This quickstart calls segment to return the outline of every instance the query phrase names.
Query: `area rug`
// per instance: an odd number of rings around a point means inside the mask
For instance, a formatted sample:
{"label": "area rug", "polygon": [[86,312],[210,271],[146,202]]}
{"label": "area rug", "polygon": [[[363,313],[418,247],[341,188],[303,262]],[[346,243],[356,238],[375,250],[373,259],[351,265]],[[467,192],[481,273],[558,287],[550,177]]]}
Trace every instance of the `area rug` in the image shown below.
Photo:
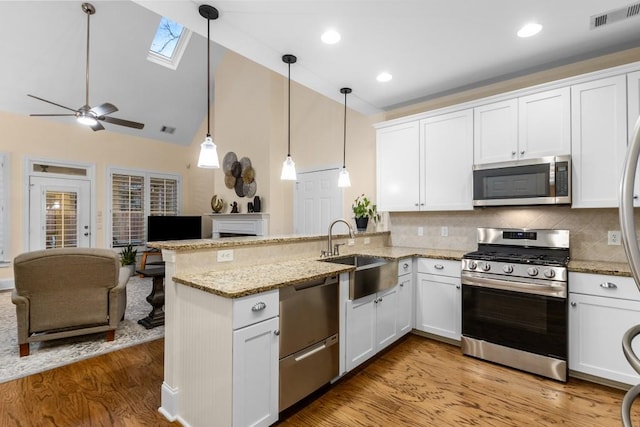
{"label": "area rug", "polygon": [[127,307],[125,313],[125,318],[120,324],[115,333],[115,340],[111,342],[105,341],[105,333],[95,334],[36,343],[32,343],[30,347],[30,355],[25,357],[19,357],[15,308],[11,300],[11,291],[0,292],[0,383],[40,372],[112,351],[164,337],[164,325],[148,330],[136,322],[147,316],[151,310],[151,305],[145,300],[152,288],[152,278],[130,277],[127,287]]}

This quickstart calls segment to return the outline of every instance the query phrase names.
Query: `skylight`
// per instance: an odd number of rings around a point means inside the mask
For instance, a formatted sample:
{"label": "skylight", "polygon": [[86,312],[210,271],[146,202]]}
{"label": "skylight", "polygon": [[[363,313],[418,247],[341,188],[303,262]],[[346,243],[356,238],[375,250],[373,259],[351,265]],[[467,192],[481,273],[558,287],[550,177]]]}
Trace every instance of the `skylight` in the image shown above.
{"label": "skylight", "polygon": [[190,37],[190,31],[178,23],[162,17],[157,28],[155,35],[151,44],[147,58],[151,61],[172,69],[177,69],[178,65],[188,41]]}

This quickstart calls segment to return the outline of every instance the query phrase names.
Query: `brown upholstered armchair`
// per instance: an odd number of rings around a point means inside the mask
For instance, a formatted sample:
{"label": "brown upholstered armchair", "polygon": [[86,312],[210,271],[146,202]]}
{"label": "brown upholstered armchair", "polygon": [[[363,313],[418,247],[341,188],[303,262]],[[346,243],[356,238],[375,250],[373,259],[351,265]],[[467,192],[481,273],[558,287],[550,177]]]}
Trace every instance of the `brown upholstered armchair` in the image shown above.
{"label": "brown upholstered armchair", "polygon": [[63,248],[29,252],[18,255],[14,260],[14,272],[15,288],[12,294],[12,301],[16,306],[19,351],[21,357],[29,354],[29,344],[33,342],[107,331],[106,341],[112,341],[115,337],[115,329],[124,315],[126,307],[126,287],[129,277],[129,270],[121,267],[116,253],[107,249],[83,248]]}

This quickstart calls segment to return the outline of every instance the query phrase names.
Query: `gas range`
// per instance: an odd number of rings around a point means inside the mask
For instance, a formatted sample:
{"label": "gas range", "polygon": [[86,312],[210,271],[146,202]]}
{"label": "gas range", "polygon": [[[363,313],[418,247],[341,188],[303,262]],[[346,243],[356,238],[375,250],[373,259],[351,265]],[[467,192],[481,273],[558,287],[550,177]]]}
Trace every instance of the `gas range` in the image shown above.
{"label": "gas range", "polygon": [[478,228],[478,250],[464,255],[462,261],[461,281],[462,287],[462,349],[464,354],[509,366],[562,381],[567,379],[568,330],[567,326],[568,312],[567,296],[568,284],[567,266],[569,259],[569,230]]}
{"label": "gas range", "polygon": [[502,287],[516,290],[519,283],[525,292],[543,289],[539,286],[533,287],[524,285],[536,285],[545,284],[552,285],[554,295],[566,297],[567,269],[569,258],[569,230],[528,229],[512,229],[478,228],[478,250],[465,254],[462,260],[462,275],[479,280],[485,279],[503,283]]}

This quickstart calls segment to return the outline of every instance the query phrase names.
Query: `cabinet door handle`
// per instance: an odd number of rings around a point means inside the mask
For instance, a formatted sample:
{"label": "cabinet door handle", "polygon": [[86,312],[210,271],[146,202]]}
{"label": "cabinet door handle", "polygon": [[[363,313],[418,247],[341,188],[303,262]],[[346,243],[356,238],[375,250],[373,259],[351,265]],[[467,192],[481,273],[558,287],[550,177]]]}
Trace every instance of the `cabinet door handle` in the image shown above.
{"label": "cabinet door handle", "polygon": [[577,303],[576,302],[572,302],[569,304],[573,307],[576,307],[577,305]]}
{"label": "cabinet door handle", "polygon": [[610,289],[616,289],[617,287],[617,285],[613,283],[609,282],[604,282],[599,285],[601,288]]}
{"label": "cabinet door handle", "polygon": [[512,151],[511,155],[514,156],[516,155],[516,151]]}
{"label": "cabinet door handle", "polygon": [[399,286],[402,287],[404,286],[404,283],[400,283]]}
{"label": "cabinet door handle", "polygon": [[436,264],[435,263],[434,268],[440,270],[444,269],[444,265],[438,264]]}
{"label": "cabinet door handle", "polygon": [[254,312],[257,312],[265,309],[266,308],[266,304],[263,302],[259,302],[252,306],[251,310]]}
{"label": "cabinet door handle", "polygon": [[420,205],[417,203],[416,202],[414,206],[418,207]]}
{"label": "cabinet door handle", "polygon": [[462,287],[459,285],[454,286],[457,288],[455,289],[459,289]]}
{"label": "cabinet door handle", "polygon": [[278,336],[280,335],[280,331],[281,330],[277,329],[275,330],[274,331],[274,335]]}
{"label": "cabinet door handle", "polygon": [[520,155],[524,155],[525,153],[525,152],[523,149],[520,153]]}
{"label": "cabinet door handle", "polygon": [[408,263],[404,263],[403,266],[403,267],[405,270],[408,269],[409,265]]}

